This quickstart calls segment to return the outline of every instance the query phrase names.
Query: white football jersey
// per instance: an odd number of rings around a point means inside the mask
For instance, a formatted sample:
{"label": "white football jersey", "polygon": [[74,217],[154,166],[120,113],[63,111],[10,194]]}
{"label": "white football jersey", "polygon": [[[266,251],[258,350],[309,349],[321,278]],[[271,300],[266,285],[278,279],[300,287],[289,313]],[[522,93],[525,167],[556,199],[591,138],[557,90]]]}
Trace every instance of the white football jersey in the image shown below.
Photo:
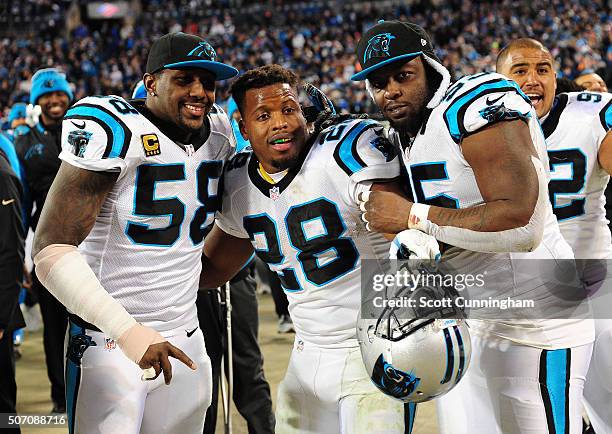
{"label": "white football jersey", "polygon": [[[450,208],[468,208],[484,203],[472,169],[462,154],[461,142],[463,138],[490,124],[510,119],[524,119],[528,124],[536,150],[544,166],[548,166],[545,143],[537,117],[528,97],[523,94],[516,83],[496,73],[482,73],[463,78],[450,86],[441,102],[432,110],[425,125],[409,147],[404,147],[402,155],[415,202]],[[573,257],[571,249],[561,234],[550,204],[547,204],[546,225],[542,242],[536,250],[530,253],[489,253],[475,252],[453,247],[446,251],[444,256],[456,269],[469,271],[476,274],[487,271],[486,286],[477,293],[485,299],[489,296],[497,299],[519,295],[533,299],[552,309],[564,307],[563,301],[552,294],[550,282],[544,281],[528,269],[531,262],[524,259],[556,259]],[[593,339],[592,322],[586,323],[580,320],[540,320],[536,319],[502,320],[493,319],[485,321],[470,321],[474,332],[481,330],[524,344],[545,348],[558,348],[585,343]]]}
{"label": "white football jersey", "polygon": [[298,336],[306,342],[325,347],[356,346],[356,324],[360,303],[360,259],[388,258],[389,243],[382,235],[366,231],[357,200],[357,192],[369,190],[368,182],[398,178],[400,169],[394,147],[382,136],[382,125],[370,120],[350,120],[325,129],[314,141],[303,162],[290,169],[282,179],[275,184],[267,183],[258,170],[258,161],[253,153],[238,153],[228,165],[224,177],[223,211],[217,216],[216,224],[227,233],[240,238],[250,238],[256,253],[280,278],[289,301],[289,309]]}
{"label": "white football jersey", "polygon": [[573,92],[558,95],[550,112],[542,123],[548,151],[551,179],[549,186],[550,199],[562,233],[573,248],[576,258],[587,259],[600,259],[612,257],[612,241],[605,210],[605,192],[610,176],[599,164],[598,157],[599,148],[612,123],[612,95],[605,93]]}
{"label": "white football jersey", "polygon": [[81,100],[68,111],[63,122],[61,159],[79,168],[95,171],[119,171],[118,179],[106,198],[93,228],[79,248],[104,288],[139,322],[162,332],[197,324],[196,302],[204,234],[203,229],[213,222],[214,214],[220,206],[217,190],[224,163],[233,153],[234,138],[228,118],[219,106],[214,106],[209,115],[210,136],[196,151],[191,145],[181,146],[169,138],[155,125],[121,97],[88,97]]}

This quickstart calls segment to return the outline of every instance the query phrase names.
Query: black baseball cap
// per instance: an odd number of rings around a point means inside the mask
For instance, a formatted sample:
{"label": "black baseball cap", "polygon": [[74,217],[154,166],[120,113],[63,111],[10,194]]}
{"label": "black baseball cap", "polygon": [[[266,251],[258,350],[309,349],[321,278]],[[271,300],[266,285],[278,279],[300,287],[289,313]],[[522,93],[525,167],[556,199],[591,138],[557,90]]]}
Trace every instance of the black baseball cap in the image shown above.
{"label": "black baseball cap", "polygon": [[207,41],[195,35],[188,34],[181,32],[177,32],[164,35],[153,43],[148,56],[146,68],[146,73],[154,73],[164,69],[200,68],[210,71],[215,74],[216,80],[224,80],[238,75],[238,70],[231,66],[216,61],[217,57],[215,50]]}
{"label": "black baseball cap", "polygon": [[381,20],[373,27],[367,30],[357,44],[356,54],[362,70],[351,77],[353,81],[364,81],[370,73],[386,65],[399,60],[407,61],[420,55],[426,55],[440,62],[434,52],[430,37],[423,28],[413,23],[397,21],[387,21]]}

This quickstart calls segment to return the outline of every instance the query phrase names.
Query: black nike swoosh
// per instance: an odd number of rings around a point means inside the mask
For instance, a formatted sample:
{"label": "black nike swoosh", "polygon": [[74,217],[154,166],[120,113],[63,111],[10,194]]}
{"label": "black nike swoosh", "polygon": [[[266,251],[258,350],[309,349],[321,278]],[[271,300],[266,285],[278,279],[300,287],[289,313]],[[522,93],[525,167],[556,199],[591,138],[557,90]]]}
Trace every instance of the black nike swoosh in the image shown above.
{"label": "black nike swoosh", "polygon": [[189,338],[197,331],[198,327],[197,327],[191,331],[188,331],[186,330],[187,337]]}
{"label": "black nike swoosh", "polygon": [[491,105],[498,101],[505,96],[503,93],[502,95],[495,99],[491,100],[487,97],[486,102],[487,105]]}
{"label": "black nike swoosh", "polygon": [[76,126],[76,127],[80,129],[84,129],[85,127],[85,121],[82,122],[82,124],[78,124],[74,121],[71,121],[72,124]]}

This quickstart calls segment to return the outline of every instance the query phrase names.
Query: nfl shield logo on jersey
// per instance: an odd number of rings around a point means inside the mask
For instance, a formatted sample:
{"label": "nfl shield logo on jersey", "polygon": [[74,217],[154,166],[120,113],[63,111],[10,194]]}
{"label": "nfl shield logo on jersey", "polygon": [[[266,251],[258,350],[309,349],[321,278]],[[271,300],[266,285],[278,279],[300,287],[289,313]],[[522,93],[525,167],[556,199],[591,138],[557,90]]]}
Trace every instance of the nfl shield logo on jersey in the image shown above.
{"label": "nfl shield logo on jersey", "polygon": [[270,198],[273,200],[277,200],[280,196],[280,191],[279,187],[274,187],[269,190]]}
{"label": "nfl shield logo on jersey", "polygon": [[105,350],[106,350],[110,351],[115,349],[116,347],[116,341],[110,338],[105,338]]}

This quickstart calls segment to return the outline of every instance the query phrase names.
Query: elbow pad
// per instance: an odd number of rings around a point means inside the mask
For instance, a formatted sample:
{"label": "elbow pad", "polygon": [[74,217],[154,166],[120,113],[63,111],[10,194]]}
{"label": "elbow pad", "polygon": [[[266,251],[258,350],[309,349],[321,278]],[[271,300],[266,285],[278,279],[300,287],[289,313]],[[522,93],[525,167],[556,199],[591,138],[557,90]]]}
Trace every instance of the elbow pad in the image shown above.
{"label": "elbow pad", "polygon": [[495,232],[481,232],[468,229],[449,226],[439,226],[427,219],[429,206],[421,204],[413,204],[409,221],[409,227],[418,229],[434,237],[438,240],[447,244],[471,251],[492,253],[507,252],[531,252],[537,248],[543,237],[546,215],[546,211],[549,206],[548,192],[546,172],[540,160],[532,155],[531,159],[536,171],[538,182],[538,198],[532,215],[526,226]]}

